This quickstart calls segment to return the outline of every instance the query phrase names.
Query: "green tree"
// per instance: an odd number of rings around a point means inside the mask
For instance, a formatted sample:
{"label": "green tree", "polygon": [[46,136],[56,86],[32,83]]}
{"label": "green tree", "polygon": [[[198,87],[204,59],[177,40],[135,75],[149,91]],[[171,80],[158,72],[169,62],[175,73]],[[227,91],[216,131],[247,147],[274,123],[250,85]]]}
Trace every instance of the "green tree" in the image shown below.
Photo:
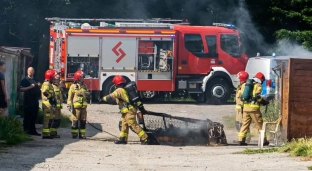
{"label": "green tree", "polygon": [[273,20],[278,22],[281,29],[276,32],[276,36],[281,39],[291,41],[289,42],[295,41],[304,46],[307,50],[312,50],[312,0],[274,0],[271,8],[274,15]]}

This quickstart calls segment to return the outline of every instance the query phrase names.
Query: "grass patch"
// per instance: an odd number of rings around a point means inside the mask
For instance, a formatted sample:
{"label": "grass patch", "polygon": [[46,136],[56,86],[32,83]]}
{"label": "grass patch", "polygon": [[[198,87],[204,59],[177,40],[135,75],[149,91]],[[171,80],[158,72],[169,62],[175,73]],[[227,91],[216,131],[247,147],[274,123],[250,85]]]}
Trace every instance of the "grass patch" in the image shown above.
{"label": "grass patch", "polygon": [[279,148],[275,148],[259,149],[252,149],[246,148],[245,150],[241,152],[236,152],[232,154],[254,154],[269,153],[278,152],[279,150]]}
{"label": "grass patch", "polygon": [[[276,152],[285,153],[289,153],[290,155],[291,156],[302,157],[301,161],[311,161],[312,159],[312,138],[301,138],[299,139],[294,139],[290,142],[288,142],[284,145],[280,147],[273,148],[259,149],[252,149],[246,148],[244,151],[240,152],[236,152],[232,154],[251,154],[270,153]],[[312,170],[312,166],[310,166],[311,169],[309,170]]]}
{"label": "grass patch", "polygon": [[312,170],[312,166],[308,166],[308,168],[307,166],[308,170]]}
{"label": "grass patch", "polygon": [[71,121],[69,116],[62,114],[61,117],[61,123],[60,127],[63,128],[69,127],[71,125]]}
{"label": "grass patch", "polygon": [[264,121],[270,122],[275,121],[279,118],[279,116],[280,104],[277,102],[273,101],[272,100],[268,106],[267,107],[267,111],[265,106],[263,107],[262,105],[261,110],[262,116]]}
{"label": "grass patch", "polygon": [[280,151],[282,152],[286,152],[290,153],[291,156],[311,157],[312,157],[312,139],[310,138],[302,138],[298,139],[293,139],[292,141],[281,147],[280,146]]}
{"label": "grass patch", "polygon": [[30,141],[33,139],[26,134],[25,133],[22,127],[22,126],[21,122],[17,119],[11,116],[7,116],[9,117],[1,117],[0,120],[0,141],[2,140],[7,145],[13,145],[21,143],[26,141]]}

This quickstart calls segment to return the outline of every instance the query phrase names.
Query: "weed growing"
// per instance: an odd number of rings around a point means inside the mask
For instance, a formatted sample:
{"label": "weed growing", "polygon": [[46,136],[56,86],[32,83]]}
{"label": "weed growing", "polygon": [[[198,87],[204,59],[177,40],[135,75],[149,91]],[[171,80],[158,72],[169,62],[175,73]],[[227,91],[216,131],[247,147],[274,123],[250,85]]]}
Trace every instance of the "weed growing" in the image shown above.
{"label": "weed growing", "polygon": [[0,140],[4,141],[5,144],[9,145],[13,145],[27,141],[33,140],[26,134],[25,134],[24,130],[23,130],[21,122],[17,119],[11,116],[7,116],[9,117],[4,117],[0,118]]}
{"label": "weed growing", "polygon": [[245,150],[241,152],[236,152],[232,154],[256,154],[265,153],[269,153],[278,152],[279,150],[279,148],[274,148],[258,149],[252,149],[246,148]]}

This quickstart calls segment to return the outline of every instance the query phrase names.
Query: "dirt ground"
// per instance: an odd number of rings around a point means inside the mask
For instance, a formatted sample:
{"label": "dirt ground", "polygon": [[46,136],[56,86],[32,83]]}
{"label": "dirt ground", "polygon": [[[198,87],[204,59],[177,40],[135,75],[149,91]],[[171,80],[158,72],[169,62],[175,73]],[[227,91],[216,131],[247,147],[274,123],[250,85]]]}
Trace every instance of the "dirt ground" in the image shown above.
{"label": "dirt ground", "polygon": [[[77,171],[130,170],[180,170],[184,169],[189,170],[212,170],[216,171],[235,170],[247,171],[256,170],[307,170],[307,166],[312,165],[312,162],[306,162],[302,161],[298,158],[290,157],[286,154],[276,153],[248,155],[231,153],[241,151],[246,148],[232,145],[221,147],[187,146],[144,146],[140,145],[137,136],[131,132],[129,138],[130,144],[126,145],[114,145],[112,141],[116,139],[112,135],[98,131],[89,125],[87,127],[88,140],[72,140],[69,127],[60,129],[61,138],[52,140],[43,140],[35,136],[34,141],[25,143],[8,149],[5,153],[0,154],[0,171],[8,171],[31,170],[35,171],[48,170],[56,171],[60,170],[64,171],[73,170]],[[222,122],[222,117],[227,116],[234,115],[234,105],[212,106],[207,105],[185,104],[146,104],[146,109],[157,112],[164,112],[178,116],[185,116],[203,119],[208,118],[213,121]],[[118,125],[119,117],[117,106],[102,104],[91,104],[88,109],[88,121],[97,127],[117,136],[119,135]],[[235,130],[225,130],[226,132],[228,143],[232,143],[237,137]],[[257,148],[255,144],[247,147],[249,148]],[[62,111],[68,114],[67,110]]]}

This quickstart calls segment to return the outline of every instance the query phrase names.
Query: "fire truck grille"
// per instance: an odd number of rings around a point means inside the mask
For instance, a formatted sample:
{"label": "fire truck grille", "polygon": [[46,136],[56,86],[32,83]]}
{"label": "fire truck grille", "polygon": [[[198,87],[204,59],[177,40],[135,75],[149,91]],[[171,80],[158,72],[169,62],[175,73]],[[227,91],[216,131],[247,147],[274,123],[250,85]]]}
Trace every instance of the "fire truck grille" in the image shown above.
{"label": "fire truck grille", "polygon": [[148,114],[144,114],[141,123],[151,139],[153,144],[168,145],[227,145],[226,137],[223,129],[223,125],[217,122],[214,122],[208,119],[206,120],[202,120],[183,117],[177,117],[165,114],[159,113],[150,113]]}

